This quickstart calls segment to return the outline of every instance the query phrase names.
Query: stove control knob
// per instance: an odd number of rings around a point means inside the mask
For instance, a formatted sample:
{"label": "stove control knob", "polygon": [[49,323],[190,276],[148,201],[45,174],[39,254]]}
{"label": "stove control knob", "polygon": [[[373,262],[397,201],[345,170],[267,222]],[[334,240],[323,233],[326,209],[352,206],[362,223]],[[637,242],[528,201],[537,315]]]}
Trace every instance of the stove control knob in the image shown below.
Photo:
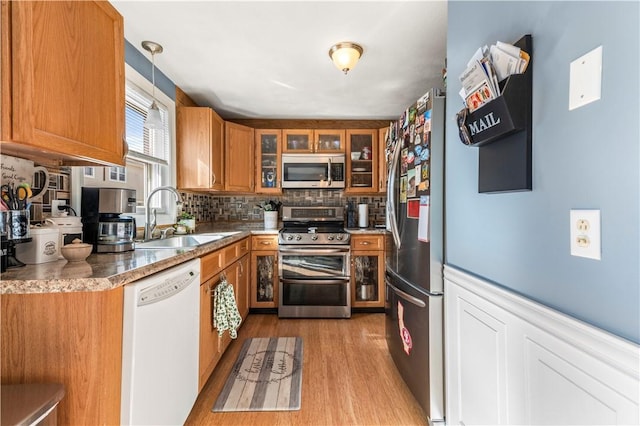
{"label": "stove control knob", "polygon": [[336,237],[337,240],[342,240],[343,238],[344,237],[340,234],[339,233]]}
{"label": "stove control knob", "polygon": [[291,241],[293,238],[293,236],[291,235],[287,235],[286,238],[287,241]]}
{"label": "stove control knob", "polygon": [[331,241],[335,238],[334,237],[333,235],[329,235],[327,238],[327,240]]}
{"label": "stove control knob", "polygon": [[315,235],[315,234],[311,236],[311,240],[316,241],[318,239],[318,235]]}
{"label": "stove control knob", "polygon": [[296,235],[295,239],[297,240],[295,241],[299,241],[303,238],[299,235]]}

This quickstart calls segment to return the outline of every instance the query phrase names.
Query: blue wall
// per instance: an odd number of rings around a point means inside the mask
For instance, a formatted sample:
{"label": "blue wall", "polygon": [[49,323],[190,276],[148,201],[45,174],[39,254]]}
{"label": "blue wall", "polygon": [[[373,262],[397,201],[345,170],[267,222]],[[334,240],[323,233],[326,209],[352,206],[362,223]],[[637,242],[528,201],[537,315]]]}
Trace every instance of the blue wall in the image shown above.
{"label": "blue wall", "polygon": [[[448,3],[448,79],[446,175],[447,181],[446,209],[447,263],[472,273],[584,321],[640,344],[640,161],[639,102],[640,2],[537,2],[452,2]],[[470,57],[478,47],[499,41],[514,42],[525,34],[532,34],[533,43],[533,192],[477,194],[478,149],[463,146],[459,141],[454,117],[463,104],[457,94],[461,87],[458,79]],[[572,111],[568,111],[569,63],[600,45],[603,49],[602,99]],[[569,211],[573,208],[601,209],[602,239],[602,261],[570,256]]]}
{"label": "blue wall", "polygon": [[[148,80],[152,82],[152,66],[150,58],[151,56],[149,52],[146,56],[125,39],[125,62],[133,68],[144,77]],[[175,96],[176,92],[175,85],[156,65],[155,74],[155,78],[156,88],[160,90],[170,98],[175,101]],[[156,62],[158,57],[156,55]]]}

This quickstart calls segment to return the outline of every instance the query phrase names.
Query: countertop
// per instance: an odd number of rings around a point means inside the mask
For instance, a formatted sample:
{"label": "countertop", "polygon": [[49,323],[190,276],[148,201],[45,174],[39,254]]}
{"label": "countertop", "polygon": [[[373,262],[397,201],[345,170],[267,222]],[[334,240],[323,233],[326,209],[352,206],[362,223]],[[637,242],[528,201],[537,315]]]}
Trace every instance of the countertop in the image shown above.
{"label": "countertop", "polygon": [[[198,224],[196,233],[235,231],[240,232],[232,236],[191,249],[173,249],[137,250],[121,253],[108,253],[92,254],[83,262],[69,262],[62,260],[17,268],[10,268],[1,275],[1,294],[13,294],[100,291],[110,290],[208,253],[214,251],[251,235],[276,235],[279,229],[264,230],[262,222],[228,222],[211,224]],[[369,233],[380,234],[387,233],[384,229],[377,228],[347,229],[353,235]]]}
{"label": "countertop", "polygon": [[30,425],[38,420],[42,421],[42,416],[46,414],[58,404],[65,394],[64,385],[56,383],[43,383],[39,384],[27,384],[1,385],[1,400],[2,404],[1,420],[1,424],[6,425]]}

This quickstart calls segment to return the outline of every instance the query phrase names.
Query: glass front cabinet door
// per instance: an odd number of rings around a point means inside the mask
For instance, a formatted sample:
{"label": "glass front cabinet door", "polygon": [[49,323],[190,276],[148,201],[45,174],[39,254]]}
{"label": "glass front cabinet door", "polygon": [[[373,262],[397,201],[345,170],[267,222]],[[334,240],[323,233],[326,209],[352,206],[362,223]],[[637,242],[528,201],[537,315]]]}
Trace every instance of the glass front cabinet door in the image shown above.
{"label": "glass front cabinet door", "polygon": [[347,130],[346,137],[347,191],[351,193],[364,192],[368,193],[373,192],[378,192],[378,148],[377,139],[378,129],[361,129],[357,130]]}
{"label": "glass front cabinet door", "polygon": [[256,149],[256,158],[258,162],[256,165],[256,175],[255,180],[257,193],[265,193],[278,194],[282,193],[280,172],[281,172],[282,135],[280,130],[267,129],[255,129]]}
{"label": "glass front cabinet door", "polygon": [[380,251],[355,251],[351,253],[352,267],[352,306],[357,307],[384,307],[384,252]]}
{"label": "glass front cabinet door", "polygon": [[252,236],[251,269],[252,267],[251,282],[251,295],[250,308],[277,308],[278,304],[278,268],[277,264],[278,260],[278,251],[277,235],[256,235]]}
{"label": "glass front cabinet door", "polygon": [[314,151],[313,134],[313,130],[301,129],[282,129],[283,148],[283,152],[292,153],[310,153]]}
{"label": "glass front cabinet door", "polygon": [[345,147],[345,130],[314,130],[315,152],[322,153],[344,153]]}

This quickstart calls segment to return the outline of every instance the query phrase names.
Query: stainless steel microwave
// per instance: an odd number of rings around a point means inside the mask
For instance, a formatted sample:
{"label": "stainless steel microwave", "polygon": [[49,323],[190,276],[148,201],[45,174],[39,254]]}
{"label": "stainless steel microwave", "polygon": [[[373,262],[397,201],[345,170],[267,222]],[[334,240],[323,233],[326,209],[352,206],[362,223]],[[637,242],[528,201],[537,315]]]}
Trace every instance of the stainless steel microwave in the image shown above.
{"label": "stainless steel microwave", "polygon": [[282,188],[345,188],[345,154],[282,154]]}

